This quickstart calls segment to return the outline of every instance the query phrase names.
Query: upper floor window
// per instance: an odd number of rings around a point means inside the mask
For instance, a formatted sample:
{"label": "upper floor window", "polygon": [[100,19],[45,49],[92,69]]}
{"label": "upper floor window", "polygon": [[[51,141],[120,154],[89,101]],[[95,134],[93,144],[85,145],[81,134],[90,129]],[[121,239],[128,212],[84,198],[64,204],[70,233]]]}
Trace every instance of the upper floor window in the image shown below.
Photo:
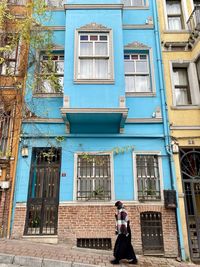
{"label": "upper floor window", "polygon": [[15,5],[26,5],[27,4],[27,0],[8,0],[8,4]]}
{"label": "upper floor window", "polygon": [[[112,40],[111,31],[101,25],[97,25],[96,23],[92,23],[84,27],[83,26],[79,32],[78,28],[77,34],[75,54],[76,59],[75,62],[75,82],[92,83],[110,82],[113,80],[113,70],[112,47]],[[84,28],[88,29],[88,31],[84,31]]]}
{"label": "upper floor window", "polygon": [[173,1],[175,0],[168,0],[166,1],[167,13],[168,29],[171,30],[179,30],[183,29],[183,16],[182,12],[181,1],[179,0]]}
{"label": "upper floor window", "polygon": [[124,56],[125,72],[125,76],[126,92],[151,92],[150,74],[149,67],[149,58],[148,54],[125,54]]}
{"label": "upper floor window", "polygon": [[17,74],[18,69],[19,53],[19,40],[18,36],[11,33],[9,34],[1,34],[0,37],[0,47],[2,48],[2,52],[0,52],[0,75],[13,75]]}
{"label": "upper floor window", "polygon": [[10,136],[11,126],[11,111],[5,111],[3,107],[1,108],[0,106],[0,117],[1,115],[0,124],[0,157],[2,156],[6,156],[7,152],[9,151],[8,142]]}
{"label": "upper floor window", "polygon": [[57,51],[50,53],[43,53],[40,55],[39,64],[39,82],[37,90],[37,93],[62,93],[63,89],[64,68],[64,53],[62,52],[55,52]]}
{"label": "upper floor window", "polygon": [[145,5],[145,1],[143,0],[123,0],[124,7],[125,6],[127,6],[140,7]]}
{"label": "upper floor window", "polygon": [[64,5],[65,1],[66,0],[45,0],[47,7],[62,7]]}
{"label": "upper floor window", "polygon": [[196,62],[197,76],[199,84],[199,89],[200,87],[200,57],[199,57]]}
{"label": "upper floor window", "polygon": [[159,164],[158,155],[153,155],[149,154],[143,155],[145,154],[139,154],[137,155],[136,156],[136,165],[137,177],[138,195],[138,199],[141,200],[157,200],[161,199],[160,184],[160,175]]}
{"label": "upper floor window", "polygon": [[175,92],[176,106],[181,105],[187,105],[191,104],[191,98],[190,89],[189,85],[187,68],[180,68],[174,67],[173,70],[173,74],[174,88]]}
{"label": "upper floor window", "polygon": [[88,155],[78,155],[77,162],[77,200],[111,200],[111,160],[110,155],[108,155],[86,154]]}

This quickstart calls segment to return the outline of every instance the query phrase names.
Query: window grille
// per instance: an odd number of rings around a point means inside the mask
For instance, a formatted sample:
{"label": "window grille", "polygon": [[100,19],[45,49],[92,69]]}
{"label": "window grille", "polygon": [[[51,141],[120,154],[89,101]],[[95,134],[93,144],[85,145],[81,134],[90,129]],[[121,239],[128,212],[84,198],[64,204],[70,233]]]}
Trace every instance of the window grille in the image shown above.
{"label": "window grille", "polygon": [[138,199],[141,200],[159,200],[161,199],[160,188],[160,177],[159,170],[158,155],[137,155],[136,158],[137,177],[138,191]]}
{"label": "window grille", "polygon": [[125,54],[124,57],[125,70],[125,74],[126,92],[151,92],[150,78],[149,63],[148,55],[146,54]]}
{"label": "window grille", "polygon": [[77,247],[85,248],[98,249],[107,250],[111,250],[112,248],[111,243],[111,239],[109,238],[78,238],[77,241]]}
{"label": "window grille", "polygon": [[142,245],[144,253],[145,254],[155,254],[160,253],[164,251],[163,238],[162,224],[162,220],[161,213],[157,212],[144,212],[140,214],[141,225]]}
{"label": "window grille", "polygon": [[54,52],[49,54],[41,54],[40,57],[40,61],[39,68],[40,78],[38,86],[36,93],[62,93],[63,91],[64,71],[64,53],[58,53]]}
{"label": "window grille", "polygon": [[77,165],[77,200],[111,200],[111,180],[110,159],[110,155],[79,155]]}
{"label": "window grille", "polygon": [[11,111],[7,112],[2,109],[0,109],[0,157],[2,156],[6,156],[7,152],[9,152],[8,142],[12,125],[11,115]]}

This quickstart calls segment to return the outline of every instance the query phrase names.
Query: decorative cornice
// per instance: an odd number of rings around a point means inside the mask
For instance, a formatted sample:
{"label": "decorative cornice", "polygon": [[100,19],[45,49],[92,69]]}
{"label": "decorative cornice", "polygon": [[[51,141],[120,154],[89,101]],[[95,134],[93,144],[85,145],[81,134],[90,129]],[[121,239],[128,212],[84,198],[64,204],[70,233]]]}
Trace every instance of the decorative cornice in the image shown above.
{"label": "decorative cornice", "polygon": [[65,10],[84,9],[123,9],[123,4],[65,4],[64,7]]}
{"label": "decorative cornice", "polygon": [[98,24],[94,22],[93,22],[89,24],[87,24],[77,29],[79,31],[109,31],[110,29],[100,24]]}
{"label": "decorative cornice", "polygon": [[84,114],[89,113],[108,113],[106,114],[113,113],[122,113],[127,114],[128,112],[128,108],[61,108],[61,112],[63,115],[67,113],[86,113]]}
{"label": "decorative cornice", "polygon": [[150,48],[146,45],[137,41],[135,41],[133,42],[128,44],[124,46],[125,51],[126,50],[137,49],[148,49]]}

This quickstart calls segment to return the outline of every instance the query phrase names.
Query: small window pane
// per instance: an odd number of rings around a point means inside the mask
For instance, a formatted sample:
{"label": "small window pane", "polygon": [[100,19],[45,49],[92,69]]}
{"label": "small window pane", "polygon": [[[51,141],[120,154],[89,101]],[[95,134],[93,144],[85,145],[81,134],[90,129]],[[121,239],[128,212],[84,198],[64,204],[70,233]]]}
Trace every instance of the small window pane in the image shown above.
{"label": "small window pane", "polygon": [[108,47],[107,42],[103,43],[105,42],[96,42],[95,45],[95,55],[107,55],[108,53]]}
{"label": "small window pane", "polygon": [[147,61],[136,61],[136,72],[139,73],[147,73],[148,71],[148,66]]}
{"label": "small window pane", "polygon": [[80,40],[88,40],[88,36],[86,35],[81,35],[80,38]]}
{"label": "small window pane", "polygon": [[133,76],[125,76],[125,82],[126,88],[126,92],[134,92],[135,90],[134,91],[135,85],[135,77]]}
{"label": "small window pane", "polygon": [[170,15],[181,14],[181,9],[180,2],[178,1],[167,1],[167,14]]}
{"label": "small window pane", "polygon": [[91,35],[90,38],[90,40],[97,41],[98,40],[98,36],[97,35],[93,36],[95,35]]}
{"label": "small window pane", "polygon": [[80,55],[91,55],[92,57],[93,53],[93,43],[91,42],[81,42],[80,45]]}
{"label": "small window pane", "polygon": [[108,60],[104,59],[106,60],[102,59],[99,59],[95,60],[95,77],[99,79],[107,79],[108,77]]}
{"label": "small window pane", "polygon": [[135,79],[135,91],[138,92],[150,92],[149,80],[149,76],[136,76]]}
{"label": "small window pane", "polygon": [[181,68],[183,69],[179,68],[179,69],[174,68],[173,70],[174,74],[174,84],[177,85],[188,86],[187,70],[188,69]]}
{"label": "small window pane", "polygon": [[80,78],[86,79],[88,78],[92,78],[93,76],[93,60],[87,59],[81,59],[80,62]]}
{"label": "small window pane", "polygon": [[124,59],[129,59],[130,57],[130,55],[124,55]]}
{"label": "small window pane", "polygon": [[131,59],[136,60],[138,59],[138,55],[131,55]]}
{"label": "small window pane", "polygon": [[107,40],[107,36],[101,35],[100,38],[101,41],[106,41]]}
{"label": "small window pane", "polygon": [[147,55],[140,55],[140,59],[147,59]]}
{"label": "small window pane", "polygon": [[181,18],[179,17],[169,17],[168,20],[168,25],[170,30],[181,30],[182,28]]}
{"label": "small window pane", "polygon": [[55,62],[55,69],[56,73],[61,74],[65,73],[64,72],[64,61],[57,61],[59,62]]}
{"label": "small window pane", "polygon": [[135,72],[135,65],[133,61],[125,61],[125,73],[131,73]]}

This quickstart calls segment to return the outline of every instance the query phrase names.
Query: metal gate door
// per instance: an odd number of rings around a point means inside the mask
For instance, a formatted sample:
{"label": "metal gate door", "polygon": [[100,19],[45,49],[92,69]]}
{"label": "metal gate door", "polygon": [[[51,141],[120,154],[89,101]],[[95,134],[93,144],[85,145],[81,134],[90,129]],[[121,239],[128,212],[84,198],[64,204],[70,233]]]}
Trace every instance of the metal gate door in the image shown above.
{"label": "metal gate door", "polygon": [[163,239],[162,222],[161,213],[157,212],[144,212],[140,214],[141,225],[142,245],[144,254],[158,254],[163,253],[164,249]]}
{"label": "metal gate door", "polygon": [[33,150],[31,171],[30,174],[29,188],[26,219],[25,230],[25,235],[52,235],[57,234],[57,223],[58,213],[59,193],[60,171],[61,149],[49,148],[35,148]]}
{"label": "metal gate door", "polygon": [[181,169],[183,182],[183,186],[185,197],[186,214],[187,220],[188,233],[190,249],[191,256],[192,260],[200,260],[200,150],[194,149],[181,149],[180,155],[181,157]]}

